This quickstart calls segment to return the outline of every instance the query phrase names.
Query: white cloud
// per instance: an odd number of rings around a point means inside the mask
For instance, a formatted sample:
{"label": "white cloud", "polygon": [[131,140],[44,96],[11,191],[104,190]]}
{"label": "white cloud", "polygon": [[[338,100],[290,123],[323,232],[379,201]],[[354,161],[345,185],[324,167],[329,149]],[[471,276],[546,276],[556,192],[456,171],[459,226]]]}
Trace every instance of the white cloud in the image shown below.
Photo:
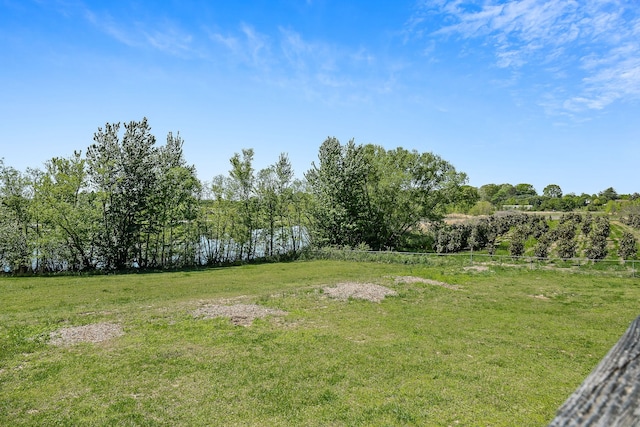
{"label": "white cloud", "polygon": [[306,39],[302,34],[292,29],[280,27],[275,34],[270,37],[265,36],[249,25],[243,24],[230,34],[210,33],[210,39],[222,47],[235,58],[254,72],[256,77],[271,84],[295,89],[309,97],[332,103],[368,102],[372,93],[387,93],[392,91],[395,83],[393,76],[394,70],[380,63],[374,54],[364,47],[353,48],[326,42]]}
{"label": "white cloud", "polygon": [[511,1],[485,0],[470,1],[454,0],[425,1],[418,13],[408,21],[407,31],[419,37],[424,34],[424,28],[430,26],[430,39],[445,39],[481,40],[483,49],[493,51],[495,66],[512,71],[547,76],[547,80],[575,80],[562,85],[575,87],[563,100],[552,94],[541,94],[545,106],[575,112],[601,109],[618,100],[640,99],[640,10],[633,0],[515,0]]}
{"label": "white cloud", "polygon": [[169,20],[162,20],[155,23],[145,23],[138,21],[133,21],[127,18],[116,18],[108,13],[98,13],[85,8],[83,12],[86,20],[99,30],[118,41],[130,47],[141,48],[150,48],[170,55],[181,56],[191,56],[198,54],[193,45],[193,36]]}
{"label": "white cloud", "polygon": [[235,37],[231,36],[225,36],[219,33],[211,33],[210,36],[211,40],[224,46],[230,51],[235,54],[240,54],[241,50],[240,44],[239,40]]}
{"label": "white cloud", "polygon": [[109,14],[103,14],[99,16],[90,10],[85,10],[85,17],[90,23],[103,32],[120,42],[128,46],[133,47],[139,46],[139,43],[136,41],[134,36],[117,25]]}
{"label": "white cloud", "polygon": [[170,27],[161,31],[156,29],[141,32],[152,47],[164,52],[177,55],[191,51],[191,46],[193,38],[190,34],[183,33],[175,28]]}
{"label": "white cloud", "polygon": [[257,32],[252,26],[245,24],[241,24],[241,30],[245,38],[247,51],[251,60],[255,64],[260,64],[264,63],[264,58],[268,57],[269,53],[269,40],[267,36]]}

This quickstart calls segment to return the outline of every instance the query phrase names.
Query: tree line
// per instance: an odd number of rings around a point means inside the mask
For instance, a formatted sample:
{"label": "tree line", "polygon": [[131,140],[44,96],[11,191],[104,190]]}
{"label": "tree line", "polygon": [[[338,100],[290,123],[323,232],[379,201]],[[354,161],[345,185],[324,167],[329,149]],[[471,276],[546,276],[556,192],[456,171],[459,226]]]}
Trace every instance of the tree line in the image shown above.
{"label": "tree line", "polygon": [[202,265],[215,265],[238,260],[249,260],[258,256],[258,240],[269,241],[269,245],[261,249],[260,256],[272,256],[298,250],[302,236],[304,195],[300,183],[295,180],[287,157],[283,154],[277,164],[255,174],[251,166],[252,150],[247,150],[231,159],[229,176],[216,178],[208,190],[197,177],[195,167],[185,161],[181,135],[168,134],[164,145],[158,146],[147,119],[121,124],[108,123],[94,134],[93,141],[84,155],[78,151],[68,158],[54,158],[46,162],[43,169],[31,169],[21,172],[0,162],[0,266],[7,272],[39,272],[168,268]]}
{"label": "tree line", "polygon": [[334,138],[327,138],[319,148],[318,160],[304,175],[304,179],[297,179],[287,155],[282,153],[273,165],[258,171],[253,168],[253,149],[245,149],[231,157],[229,174],[216,176],[207,185],[197,178],[195,167],[184,159],[183,141],[179,134],[168,133],[165,144],[159,146],[146,119],[124,123],[108,123],[95,132],[92,143],[84,152],[76,151],[69,157],[53,157],[40,169],[16,170],[0,161],[0,268],[7,272],[40,272],[177,268],[296,256],[307,245],[364,245],[376,249],[401,247],[422,220],[440,220],[452,203],[464,203],[466,176],[437,155],[398,148],[390,150],[374,145],[358,145],[353,140],[344,145]]}
{"label": "tree line", "polygon": [[[527,205],[533,209],[563,210],[603,208],[613,211],[623,206],[639,205],[640,195],[618,195],[612,187],[594,195],[564,195],[559,185],[549,184],[539,196],[531,184],[488,184],[478,188],[467,185],[467,176],[435,154],[398,147],[390,150],[371,144],[343,143],[329,136],[319,147],[317,161],[298,179],[285,152],[272,165],[257,171],[253,167],[254,150],[243,149],[229,160],[229,171],[205,183],[197,178],[195,167],[185,160],[181,135],[169,132],[163,145],[158,145],[146,119],[124,123],[107,123],[93,134],[93,142],[86,150],[48,160],[41,169],[16,170],[0,161],[0,272],[117,271],[132,269],[160,269],[219,265],[262,259],[296,258],[308,246],[362,247],[375,250],[416,249],[446,253],[464,250],[484,250],[493,255],[501,240],[508,240],[511,255],[523,255],[526,246],[542,259],[552,252],[565,260],[581,253],[592,260],[607,256],[610,227],[606,218],[567,214],[553,230],[543,218],[523,215],[491,215],[498,205]],[[473,223],[447,226],[441,220],[447,213],[490,214]],[[635,256],[638,248],[633,234],[624,232],[616,247],[623,258]],[[640,228],[640,215],[635,210],[622,219],[632,227]]]}
{"label": "tree line", "polygon": [[498,210],[511,209],[518,209],[536,211],[551,211],[568,212],[578,209],[590,211],[601,211],[614,212],[620,209],[620,203],[626,201],[640,201],[640,193],[626,194],[618,194],[614,188],[610,187],[595,194],[583,193],[579,195],[572,193],[564,194],[560,186],[556,184],[546,185],[540,195],[531,184],[523,183],[514,185],[507,183],[503,184],[486,184],[477,188],[468,186],[464,189],[466,196],[463,203],[453,207],[452,209],[475,215],[483,215],[490,214]]}

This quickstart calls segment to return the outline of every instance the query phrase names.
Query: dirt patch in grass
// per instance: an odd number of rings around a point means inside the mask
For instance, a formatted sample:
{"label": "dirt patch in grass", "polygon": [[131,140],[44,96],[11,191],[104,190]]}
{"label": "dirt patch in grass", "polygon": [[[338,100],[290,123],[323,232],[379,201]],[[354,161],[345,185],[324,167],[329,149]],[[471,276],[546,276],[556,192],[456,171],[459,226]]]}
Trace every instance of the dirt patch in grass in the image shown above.
{"label": "dirt patch in grass", "polygon": [[488,271],[490,267],[477,265],[475,266],[467,266],[462,269],[465,271],[472,271],[481,272]]}
{"label": "dirt patch in grass", "polygon": [[88,325],[63,328],[50,333],[50,344],[60,346],[71,345],[83,342],[97,343],[124,335],[124,333],[121,325],[113,323],[97,323]]}
{"label": "dirt patch in grass", "polygon": [[457,290],[461,289],[461,287],[457,285],[454,285],[430,279],[412,276],[396,276],[395,279],[396,283],[405,283],[409,284],[414,283],[423,283],[443,287],[448,289]]}
{"label": "dirt patch in grass", "polygon": [[388,295],[392,296],[397,294],[395,291],[386,287],[370,283],[345,282],[337,284],[338,285],[323,288],[324,293],[330,297],[342,300],[345,300],[349,298],[362,299],[374,302],[380,302]]}
{"label": "dirt patch in grass", "polygon": [[287,312],[275,309],[271,309],[254,304],[241,304],[229,305],[209,304],[198,309],[193,312],[194,317],[207,319],[221,317],[228,317],[234,325],[245,326],[250,326],[255,318],[263,318],[270,315],[277,316],[285,316]]}
{"label": "dirt patch in grass", "polygon": [[550,300],[550,298],[542,294],[538,295],[531,295],[532,298],[543,300]]}

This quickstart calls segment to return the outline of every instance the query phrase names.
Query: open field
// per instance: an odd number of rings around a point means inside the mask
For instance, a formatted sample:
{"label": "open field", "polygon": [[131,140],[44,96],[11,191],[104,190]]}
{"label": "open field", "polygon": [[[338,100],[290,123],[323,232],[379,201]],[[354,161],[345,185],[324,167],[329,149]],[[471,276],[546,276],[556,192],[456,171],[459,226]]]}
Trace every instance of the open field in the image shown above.
{"label": "open field", "polygon": [[[447,425],[538,426],[548,424],[561,404],[598,363],[639,313],[640,279],[491,266],[486,269],[464,270],[456,266],[429,266],[340,261],[306,261],[176,273],[24,278],[0,278],[0,425],[143,425],[147,426],[206,425]],[[353,287],[362,290],[363,299],[345,297]]]}

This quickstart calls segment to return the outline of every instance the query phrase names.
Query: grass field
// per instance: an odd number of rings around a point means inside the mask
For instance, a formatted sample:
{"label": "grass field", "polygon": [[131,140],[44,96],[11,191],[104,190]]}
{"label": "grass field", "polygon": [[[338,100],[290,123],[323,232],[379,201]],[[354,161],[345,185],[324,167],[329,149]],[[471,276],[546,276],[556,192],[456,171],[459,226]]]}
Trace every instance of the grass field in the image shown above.
{"label": "grass field", "polygon": [[[540,426],[549,423],[557,409],[605,355],[639,313],[640,279],[595,276],[548,271],[493,267],[486,271],[464,271],[454,266],[426,266],[339,261],[308,261],[173,273],[0,279],[0,426],[53,425],[195,426],[202,425],[443,425]],[[232,305],[240,302],[281,310],[289,314],[253,320],[252,326],[236,326],[227,318],[201,319],[192,313],[207,303]],[[120,325],[124,334],[105,341],[52,346],[51,333],[67,327],[105,323]],[[328,298],[321,288],[343,282],[371,282],[397,291],[379,303],[359,299],[339,300]],[[425,283],[394,280],[398,276],[420,277],[457,285],[458,289]]]}

